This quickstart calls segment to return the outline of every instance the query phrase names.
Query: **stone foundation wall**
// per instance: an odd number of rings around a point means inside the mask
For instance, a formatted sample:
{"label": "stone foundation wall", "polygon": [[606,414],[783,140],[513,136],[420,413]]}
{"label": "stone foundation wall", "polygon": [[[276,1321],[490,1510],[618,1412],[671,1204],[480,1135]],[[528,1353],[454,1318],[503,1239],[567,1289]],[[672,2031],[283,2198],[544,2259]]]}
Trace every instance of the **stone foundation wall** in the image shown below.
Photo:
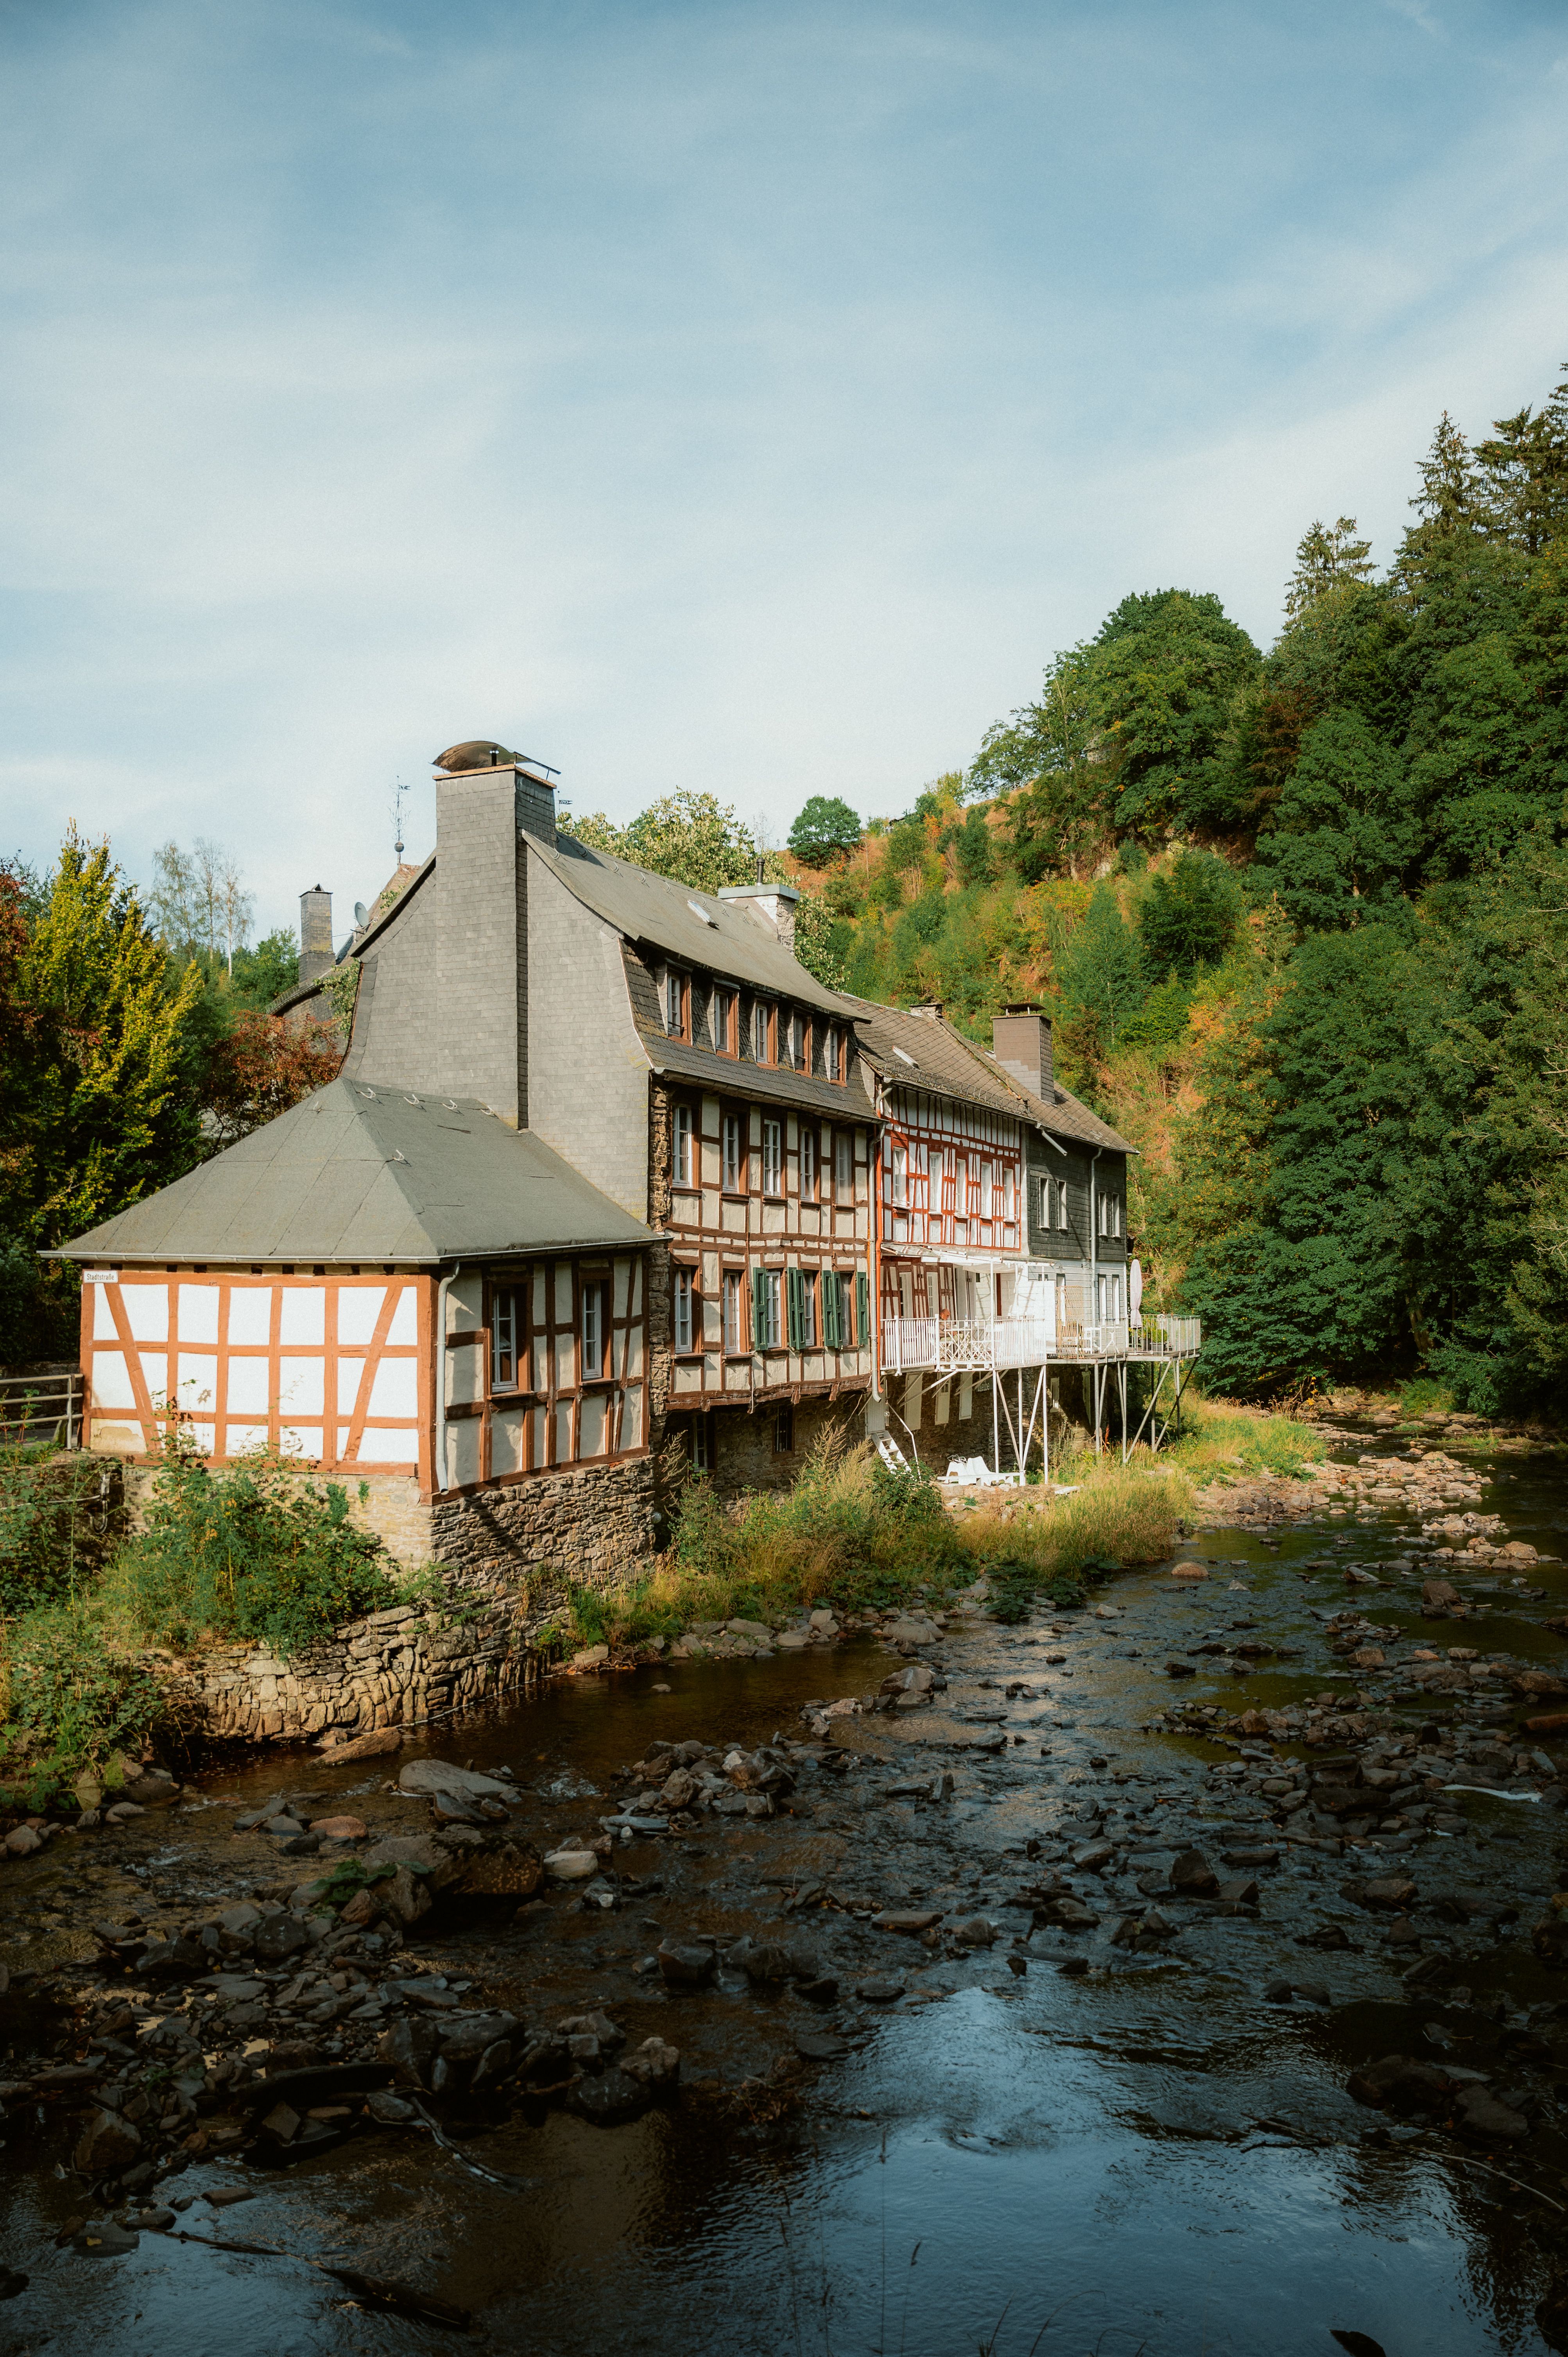
{"label": "stone foundation wall", "polygon": [[383,1477],[359,1512],[406,1564],[437,1563],[445,1591],[439,1603],[392,1607],[340,1628],[330,1641],[287,1663],[252,1645],[214,1649],[186,1663],[156,1665],[181,1723],[193,1739],[263,1742],[359,1736],[451,1717],[535,1684],[544,1673],[544,1633],[575,1583],[607,1587],[655,1551],[655,1465],[646,1457],[618,1466],[575,1471],[424,1507],[396,1480]]}
{"label": "stone foundation wall", "polygon": [[728,1501],[745,1491],[787,1489],[798,1480],[811,1451],[829,1429],[842,1429],[853,1444],[864,1439],[864,1392],[833,1402],[804,1401],[793,1410],[793,1448],[779,1452],[775,1448],[776,1407],[766,1404],[751,1413],[739,1409],[719,1409],[713,1415],[715,1441],[714,1485],[719,1496]]}

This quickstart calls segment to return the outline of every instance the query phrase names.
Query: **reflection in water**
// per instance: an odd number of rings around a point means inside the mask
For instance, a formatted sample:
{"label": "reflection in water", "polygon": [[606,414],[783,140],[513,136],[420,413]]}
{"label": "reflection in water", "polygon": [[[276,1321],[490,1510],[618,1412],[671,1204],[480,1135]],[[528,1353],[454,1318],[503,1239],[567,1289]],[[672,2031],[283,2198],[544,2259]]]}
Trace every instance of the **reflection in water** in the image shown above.
{"label": "reflection in water", "polygon": [[[193,2228],[286,2246],[290,2259],[249,2258],[145,2237],[133,2258],[98,2266],[49,2252],[70,2189],[35,2179],[16,2202],[12,2264],[45,2253],[50,2292],[50,2350],[169,2356],[437,2348],[426,2328],[360,2312],[303,2260],[329,2250],[475,2309],[492,2345],[553,2357],[623,2348],[666,2357],[897,2352],[909,2357],[1103,2352],[1324,2357],[1332,2326],[1368,2334],[1392,2357],[1545,2350],[1532,2318],[1544,2274],[1509,2175],[1557,2192],[1568,2152],[1548,2124],[1520,2154],[1462,2155],[1447,2139],[1350,2103],[1348,2072],[1434,2032],[1506,2086],[1508,2018],[1558,1992],[1516,1940],[1477,1952],[1469,1993],[1404,1991],[1380,1928],[1342,1898],[1341,1882],[1375,1864],[1301,1851],[1266,1889],[1260,1918],[1216,1919],[1182,1938],[1180,1960],[1095,1949],[1114,1971],[1064,1978],[1040,1933],[1019,1975],[1003,1948],[928,1969],[912,1943],[866,1947],[905,1975],[910,1996],[889,2011],[846,1999],[837,2017],[854,2050],[789,2098],[794,2032],[822,2019],[788,1993],[761,1998],[736,1977],[699,1999],[667,1996],[632,1968],[660,1932],[770,1923],[784,1878],[811,1865],[843,1889],[923,1891],[948,1914],[1004,1905],[1032,1873],[1023,1844],[1082,1803],[1133,1816],[1156,1857],[1164,1794],[1186,1792],[1185,1822],[1217,1851],[1262,1823],[1253,1805],[1192,1771],[1218,1749],[1141,1729],[1168,1700],[1165,1659],[1245,1620],[1303,1652],[1238,1678],[1206,1656],[1189,1693],[1270,1706],[1321,1690],[1327,1663],[1311,1615],[1344,1602],[1319,1530],[1203,1537],[1217,1571],[1203,1592],[1174,1595],[1151,1575],[1120,1581],[1114,1626],[1078,1615],[1017,1641],[989,1624],[948,1649],[955,1702],[976,1710],[997,1697],[972,1680],[1027,1675],[1042,1689],[1009,1717],[1032,1739],[993,1759],[955,1755],[945,1721],[928,1757],[960,1764],[960,1795],[947,1812],[882,1800],[876,1770],[847,1780],[790,1827],[696,1837],[680,1854],[638,1843],[618,1861],[644,1883],[620,1913],[452,1935],[442,1953],[533,2019],[603,2002],[636,2040],[656,2029],[688,2057],[680,2104],[609,2132],[553,2110],[474,2135],[473,2157],[535,2187],[503,2194],[424,2139],[367,2141],[257,2183],[255,2199]],[[879,1652],[854,1651],[566,1683],[506,1716],[433,1733],[428,1750],[517,1772],[542,1840],[594,1827],[622,1768],[656,1736],[756,1743],[794,1727],[801,1702],[868,1687],[886,1666]],[[1552,1813],[1468,1803],[1476,1836],[1409,1853],[1432,1888],[1492,1882],[1535,1896],[1553,1887]],[[379,1789],[381,1776],[296,1760],[210,1780],[233,1803],[185,1821],[169,1861],[224,1863],[233,1805],[303,1785],[328,1799]],[[1519,1468],[1497,1500],[1514,1532],[1548,1547],[1565,1497],[1556,1465]],[[1482,1644],[1555,1660],[1560,1648],[1502,1596]],[[1331,2003],[1264,2004],[1262,1991],[1281,1970],[1326,1984]],[[1375,1568],[1398,1550],[1399,1523],[1359,1527],[1345,1555]],[[1420,1632],[1418,1588],[1381,1587],[1377,1614]],[[1348,1946],[1303,1958],[1295,1940],[1324,1922],[1343,1924]],[[856,1739],[892,1750],[904,1734],[877,1718]],[[1568,1581],[1555,1566],[1538,1575],[1561,1611]],[[1060,1670],[1040,1670],[1047,1645],[1068,1651]]]}

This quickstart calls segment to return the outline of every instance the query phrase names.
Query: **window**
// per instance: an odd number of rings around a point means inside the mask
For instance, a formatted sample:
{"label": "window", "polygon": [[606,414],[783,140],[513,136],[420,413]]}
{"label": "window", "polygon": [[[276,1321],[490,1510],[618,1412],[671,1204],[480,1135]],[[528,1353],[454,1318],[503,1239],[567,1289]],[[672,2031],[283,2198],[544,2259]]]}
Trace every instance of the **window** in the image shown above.
{"label": "window", "polygon": [[1122,1208],[1120,1198],[1102,1193],[1098,1199],[1099,1211],[1099,1233],[1102,1238],[1111,1239],[1119,1238],[1122,1233]]}
{"label": "window", "polygon": [[743,1116],[736,1112],[727,1111],[722,1116],[722,1135],[723,1188],[729,1192],[743,1191],[745,1183]]}
{"label": "window", "polygon": [[517,1289],[508,1286],[498,1288],[491,1297],[491,1392],[516,1389],[520,1382],[518,1342],[519,1305]]}
{"label": "window", "polygon": [[830,1025],[826,1032],[824,1045],[824,1072],[829,1081],[839,1082],[843,1079],[841,1034],[836,1025]]}
{"label": "window", "polygon": [[966,1157],[957,1158],[954,1183],[954,1207],[956,1216],[961,1219],[968,1217],[970,1189],[970,1167]]}
{"label": "window", "polygon": [[694,1183],[693,1146],[693,1119],[691,1106],[679,1103],[674,1108],[672,1172],[673,1184],[679,1187],[692,1187]]}
{"label": "window", "polygon": [[800,1351],[814,1348],[817,1340],[816,1281],[814,1272],[793,1267],[786,1272],[786,1295],[788,1313],[788,1340],[790,1350]]}
{"label": "window", "polygon": [[723,1282],[724,1349],[728,1355],[743,1354],[746,1347],[743,1321],[743,1271],[732,1268],[725,1271]]}
{"label": "window", "polygon": [[714,996],[714,1045],[717,1052],[733,1057],[737,1056],[739,1049],[738,1014],[738,995],[734,989],[721,986],[715,990]]}
{"label": "window", "polygon": [[606,1372],[606,1340],[607,1337],[606,1299],[607,1287],[604,1280],[585,1280],[582,1288],[581,1309],[582,1381],[599,1379]]}
{"label": "window", "polygon": [[783,1403],[777,1407],[774,1422],[774,1451],[777,1455],[792,1453],[794,1448],[794,1412],[792,1404]]}
{"label": "window", "polygon": [[907,1208],[908,1196],[908,1153],[906,1147],[896,1144],[891,1146],[891,1193],[893,1205],[897,1208]]}
{"label": "window", "polygon": [[818,1192],[818,1141],[815,1127],[802,1122],[800,1141],[800,1194],[803,1201],[815,1201]]}
{"label": "window", "polygon": [[690,1454],[693,1471],[699,1476],[711,1473],[714,1469],[715,1450],[713,1415],[709,1413],[693,1416],[690,1429]]}
{"label": "window", "polygon": [[674,1334],[674,1348],[677,1353],[690,1353],[693,1348],[695,1275],[692,1268],[677,1266],[674,1272],[673,1321]]}
{"label": "window", "polygon": [[771,1047],[773,1011],[767,1002],[759,1000],[753,1005],[753,1059],[758,1064],[768,1064],[773,1060]]}
{"label": "window", "polygon": [[664,1011],[667,1034],[682,1039],[686,1036],[686,977],[677,970],[667,968],[665,975]]}
{"label": "window", "polygon": [[792,1068],[798,1071],[804,1067],[806,1042],[804,1018],[799,1010],[790,1012],[788,1023],[788,1060]]}
{"label": "window", "polygon": [[779,1120],[768,1118],[762,1122],[762,1181],[764,1196],[777,1197],[782,1193],[782,1125]]}
{"label": "window", "polygon": [[1033,1180],[1034,1223],[1047,1230],[1053,1225],[1052,1213],[1052,1181],[1048,1175],[1039,1175]]}
{"label": "window", "polygon": [[983,1220],[988,1220],[993,1216],[993,1165],[988,1160],[982,1163],[980,1170],[980,1214]]}
{"label": "window", "polygon": [[1003,1217],[1010,1222],[1016,1218],[1016,1177],[1013,1165],[1009,1164],[1004,1166],[1004,1196]]}
{"label": "window", "polygon": [[854,1144],[852,1133],[840,1129],[833,1135],[833,1183],[838,1201],[852,1201],[854,1197]]}
{"label": "window", "polygon": [[755,1347],[760,1351],[780,1347],[780,1271],[757,1268],[753,1273],[753,1313]]}

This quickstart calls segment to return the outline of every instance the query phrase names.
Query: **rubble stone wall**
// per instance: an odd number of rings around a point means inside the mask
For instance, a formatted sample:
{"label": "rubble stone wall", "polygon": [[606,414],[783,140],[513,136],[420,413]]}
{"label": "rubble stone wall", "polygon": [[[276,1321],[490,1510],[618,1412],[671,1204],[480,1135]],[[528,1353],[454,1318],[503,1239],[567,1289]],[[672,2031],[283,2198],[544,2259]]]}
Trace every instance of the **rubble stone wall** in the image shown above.
{"label": "rubble stone wall", "polygon": [[[407,1545],[393,1548],[406,1563],[435,1562],[445,1590],[438,1603],[393,1606],[340,1628],[329,1641],[287,1663],[254,1645],[217,1648],[159,1674],[182,1724],[193,1738],[255,1743],[355,1736],[444,1718],[527,1688],[544,1674],[544,1632],[575,1583],[607,1587],[654,1552],[655,1469],[651,1458],[639,1458],[618,1466],[587,1469],[424,1507],[396,1495],[378,1502],[403,1518]],[[388,1534],[371,1500],[365,1518]]]}

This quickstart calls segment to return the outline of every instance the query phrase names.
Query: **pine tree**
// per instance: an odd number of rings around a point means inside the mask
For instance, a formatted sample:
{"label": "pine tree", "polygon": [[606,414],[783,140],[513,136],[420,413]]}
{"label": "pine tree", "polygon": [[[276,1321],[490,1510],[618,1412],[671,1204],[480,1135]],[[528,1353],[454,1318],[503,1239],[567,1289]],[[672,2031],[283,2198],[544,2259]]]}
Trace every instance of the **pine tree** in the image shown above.
{"label": "pine tree", "polygon": [[1495,421],[1494,438],[1477,444],[1475,457],[1481,481],[1490,532],[1532,557],[1538,554],[1546,543],[1568,524],[1568,377],[1565,373],[1541,411],[1527,405],[1510,417]]}
{"label": "pine tree", "polygon": [[1298,545],[1295,569],[1286,588],[1285,612],[1293,620],[1330,589],[1369,581],[1374,572],[1369,542],[1357,537],[1358,526],[1355,517],[1341,516],[1331,528],[1316,520]]}

